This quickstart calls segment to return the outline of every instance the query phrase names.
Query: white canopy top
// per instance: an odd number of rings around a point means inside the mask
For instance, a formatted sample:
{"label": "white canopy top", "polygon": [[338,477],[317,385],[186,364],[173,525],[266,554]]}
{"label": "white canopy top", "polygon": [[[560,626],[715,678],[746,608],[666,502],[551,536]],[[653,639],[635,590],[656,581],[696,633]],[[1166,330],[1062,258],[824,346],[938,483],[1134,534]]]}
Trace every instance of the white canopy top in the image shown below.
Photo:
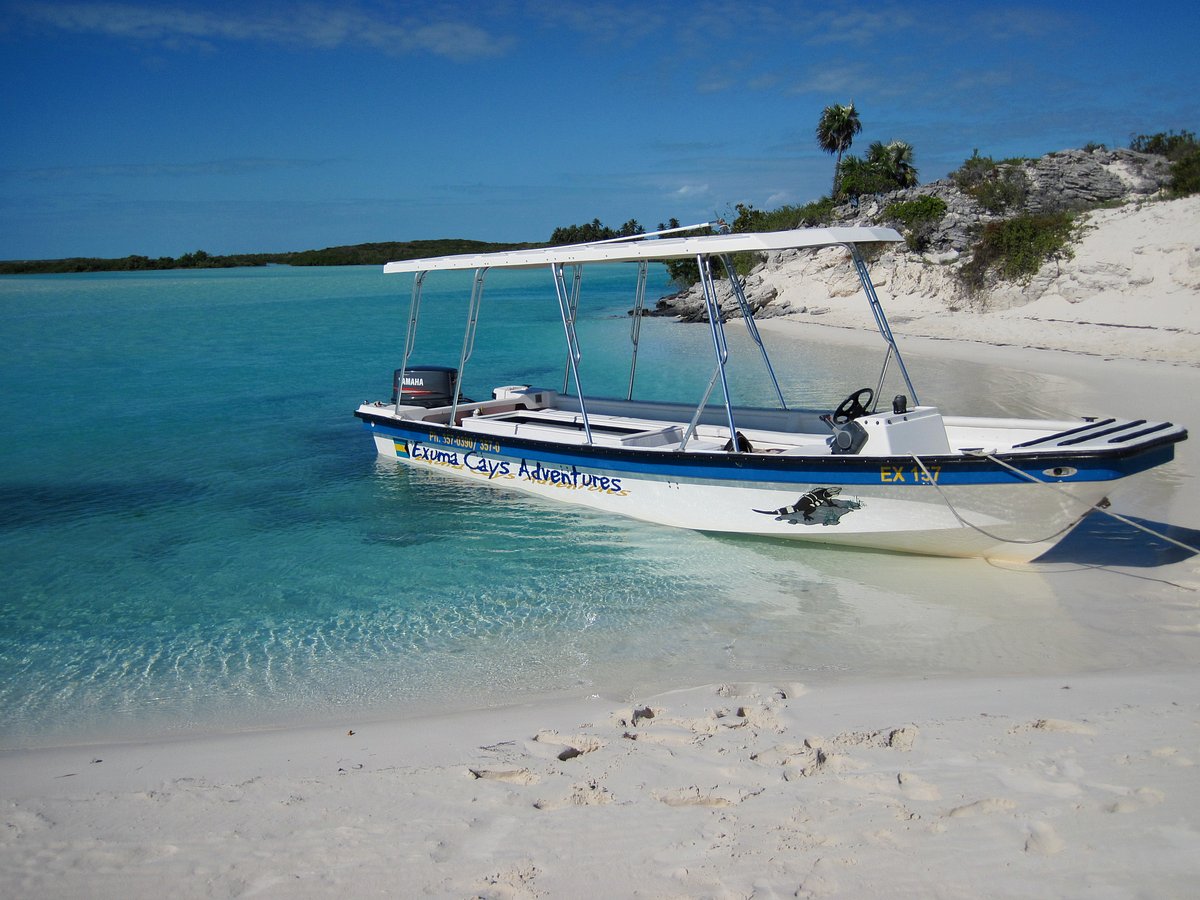
{"label": "white canopy top", "polygon": [[880,242],[897,242],[904,239],[895,229],[882,227],[833,227],[757,233],[712,235],[644,240],[613,241],[481,254],[468,254],[388,262],[383,271],[388,274],[490,268],[532,268],[558,264],[571,265],[596,262],[623,262],[652,261],[747,252],[762,252]]}

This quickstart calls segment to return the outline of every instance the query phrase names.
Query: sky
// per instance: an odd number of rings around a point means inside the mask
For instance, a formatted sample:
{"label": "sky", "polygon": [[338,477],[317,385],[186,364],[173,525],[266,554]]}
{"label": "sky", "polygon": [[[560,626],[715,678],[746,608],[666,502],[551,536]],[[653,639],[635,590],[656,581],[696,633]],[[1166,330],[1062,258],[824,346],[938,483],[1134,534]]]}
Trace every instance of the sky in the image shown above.
{"label": "sky", "polygon": [[661,0],[493,0],[479,3],[393,0],[63,2],[0,0],[0,259],[289,251],[366,242],[458,237],[492,241],[546,241],[556,227],[599,219],[614,228],[633,218],[649,229],[672,217],[689,224],[727,215],[738,202],[764,209],[813,201],[830,190],[834,160],[816,144],[815,128],[825,105],[854,102],[863,126],[850,152],[862,153],[873,140],[910,142],[922,183],[946,176],[975,151],[991,157],[1032,156],[1093,143],[1127,147],[1131,134],[1200,129],[1200,5],[1193,0],[1125,2],[849,2]]}

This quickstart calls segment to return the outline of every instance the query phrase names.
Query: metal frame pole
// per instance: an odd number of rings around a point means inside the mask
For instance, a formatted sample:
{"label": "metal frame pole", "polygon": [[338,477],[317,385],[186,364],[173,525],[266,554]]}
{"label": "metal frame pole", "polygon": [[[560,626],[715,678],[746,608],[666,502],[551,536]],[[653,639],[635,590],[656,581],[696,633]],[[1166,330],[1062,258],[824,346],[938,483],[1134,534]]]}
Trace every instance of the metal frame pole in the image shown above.
{"label": "metal frame pole", "polygon": [[[582,271],[582,265],[575,265],[573,269],[573,280],[568,309],[572,328],[573,329],[577,320]],[[569,361],[564,368],[564,375],[562,393],[566,393],[568,389],[571,370]]]}
{"label": "metal frame pole", "polygon": [[900,369],[904,381],[915,405],[919,405],[919,400],[881,304],[873,286],[868,269],[856,244],[847,244],[862,287],[867,298],[879,332],[889,346],[889,357],[885,356],[884,370],[880,378],[881,389],[889,358],[893,354]]}
{"label": "metal frame pole", "polygon": [[458,382],[454,394],[449,422],[451,428],[456,425],[458,403],[461,393],[460,389],[466,364],[473,352],[476,333],[478,316],[484,287],[484,280],[487,267],[476,269],[469,303],[468,318],[460,360],[458,372]]}
{"label": "metal frame pole", "polygon": [[722,388],[733,450],[737,451],[736,429],[727,378],[725,365],[728,358],[728,349],[710,265],[710,258],[703,254],[697,254],[697,259],[702,287],[709,316],[710,329],[713,341],[719,378]]}
{"label": "metal frame pole", "polygon": [[627,395],[627,400],[632,400],[637,363],[637,358],[640,334],[641,320],[644,308],[646,286],[648,270],[648,262],[643,260],[639,264],[638,282],[635,292],[635,299],[631,329],[632,351],[630,373]]}
{"label": "metal frame pole", "polygon": [[[590,445],[593,441],[584,393],[580,381],[578,367],[581,356],[573,317],[570,313],[571,300],[566,285],[564,275],[564,263],[552,263],[551,270],[563,324],[568,353],[568,366],[575,383],[579,401],[586,443]],[[576,284],[578,282],[580,267],[576,267]]]}
{"label": "metal frame pole", "polygon": [[758,347],[782,409],[788,408],[766,349],[737,275],[732,258],[727,254],[722,254],[720,258],[725,268],[734,294],[741,310],[744,321],[751,338]]}
{"label": "metal frame pole", "polygon": [[394,413],[398,416],[404,388],[404,380],[406,375],[411,354],[415,341],[423,283],[428,271],[418,271],[414,276],[408,323]]}

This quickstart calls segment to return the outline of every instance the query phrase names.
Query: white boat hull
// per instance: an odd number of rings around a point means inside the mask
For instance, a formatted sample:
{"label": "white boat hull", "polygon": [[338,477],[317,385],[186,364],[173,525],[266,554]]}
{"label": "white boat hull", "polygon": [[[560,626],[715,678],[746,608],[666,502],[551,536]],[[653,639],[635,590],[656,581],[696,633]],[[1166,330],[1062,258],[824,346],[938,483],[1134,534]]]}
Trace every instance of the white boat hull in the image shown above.
{"label": "white boat hull", "polygon": [[[800,486],[762,481],[728,481],[647,476],[600,468],[563,467],[480,450],[431,445],[375,434],[375,445],[380,455],[419,468],[657,524],[713,532],[739,534],[923,554],[1027,561],[1044,553],[1106,495],[1112,483],[1095,481],[1049,487],[1030,483],[935,485],[915,465],[902,475],[911,482],[874,485],[841,484],[831,479]],[[804,504],[804,496],[824,491]]]}

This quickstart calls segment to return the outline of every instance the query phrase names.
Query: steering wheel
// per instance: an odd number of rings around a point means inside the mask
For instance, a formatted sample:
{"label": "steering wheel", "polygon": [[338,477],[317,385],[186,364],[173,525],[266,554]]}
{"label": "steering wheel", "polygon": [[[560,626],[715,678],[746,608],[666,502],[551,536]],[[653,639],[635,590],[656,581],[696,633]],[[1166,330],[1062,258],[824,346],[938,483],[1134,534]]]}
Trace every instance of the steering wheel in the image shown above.
{"label": "steering wheel", "polygon": [[843,424],[869,414],[869,407],[874,398],[874,391],[870,388],[862,388],[849,395],[837,408],[832,417],[832,421],[836,424]]}

